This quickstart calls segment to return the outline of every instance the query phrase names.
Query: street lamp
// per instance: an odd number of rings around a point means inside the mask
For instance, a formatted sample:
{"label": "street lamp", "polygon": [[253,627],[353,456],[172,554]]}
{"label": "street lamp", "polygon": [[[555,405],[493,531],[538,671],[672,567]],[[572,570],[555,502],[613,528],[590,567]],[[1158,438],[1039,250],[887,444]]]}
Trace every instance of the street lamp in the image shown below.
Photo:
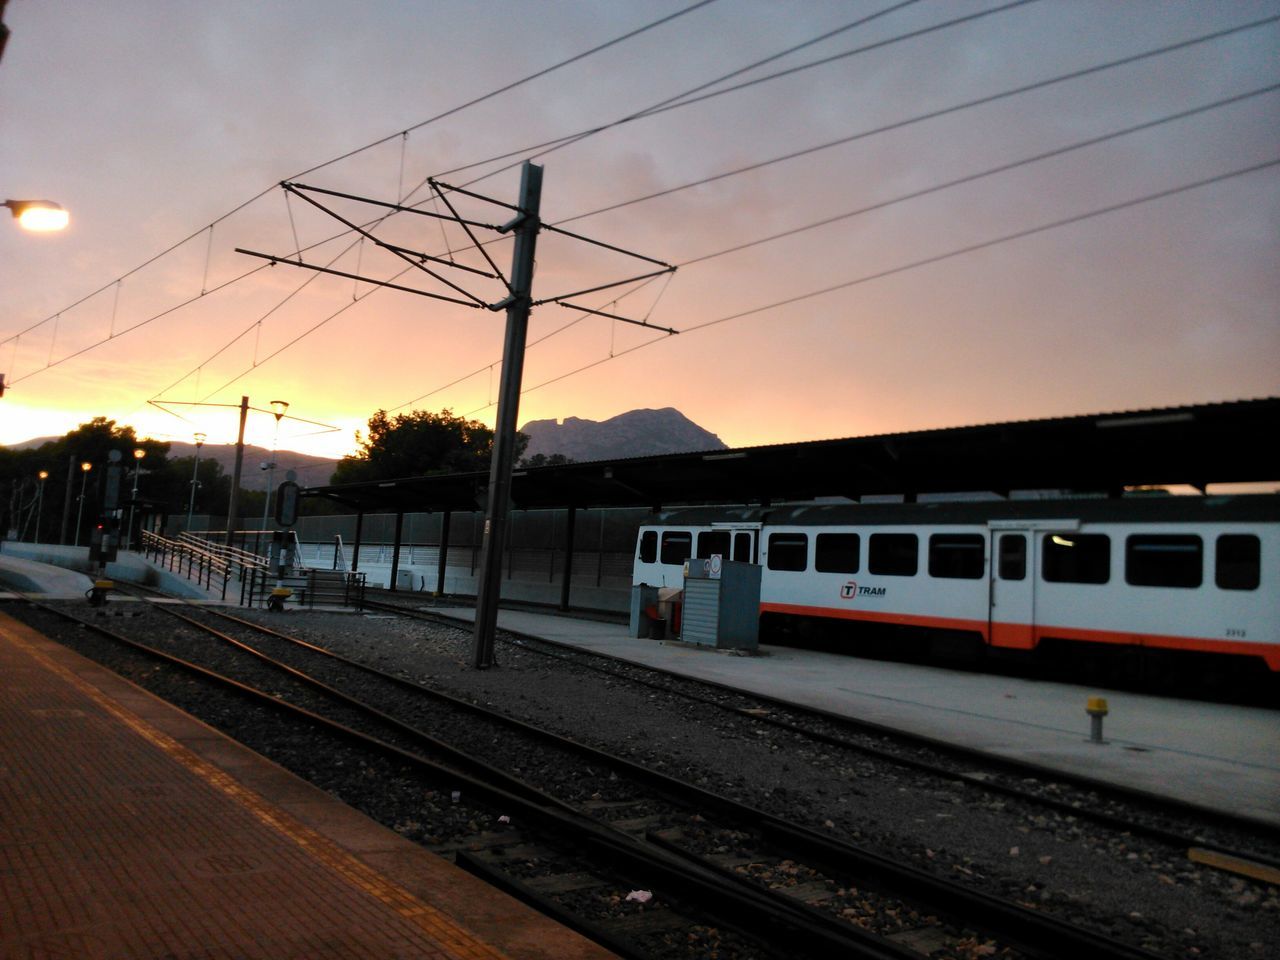
{"label": "street lamp", "polygon": [[132,530],[134,524],[136,504],[138,493],[138,485],[141,462],[146,455],[146,451],[140,447],[134,449],[135,467],[132,490],[128,525],[126,529],[124,547],[127,552],[130,548]]}
{"label": "street lamp", "polygon": [[40,525],[41,521],[43,493],[45,482],[49,476],[49,471],[42,470],[37,473],[39,481],[37,498],[36,519],[36,523],[34,535],[34,543],[38,544],[40,541]]}
{"label": "street lamp", "polygon": [[92,468],[92,463],[85,461],[79,465],[82,472],[82,490],[79,499],[79,504],[77,512],[77,517],[74,546],[78,547],[79,542],[84,502],[87,484],[87,477]]}
{"label": "street lamp", "polygon": [[206,434],[198,431],[194,436],[196,450],[191,483],[191,491],[186,528],[188,534],[191,529],[196,491],[199,485],[198,472],[201,448],[206,439]]}
{"label": "street lamp", "polygon": [[69,213],[59,204],[46,200],[5,200],[3,206],[8,207],[22,228],[34,232],[55,232],[66,228],[69,222]]}
{"label": "street lamp", "polygon": [[262,530],[266,530],[272,494],[274,470],[277,465],[275,459],[279,428],[280,422],[285,415],[289,406],[288,401],[278,400],[271,400],[269,405],[276,422],[273,437],[272,456],[271,460],[261,464],[261,469],[267,472],[266,497],[264,503]]}

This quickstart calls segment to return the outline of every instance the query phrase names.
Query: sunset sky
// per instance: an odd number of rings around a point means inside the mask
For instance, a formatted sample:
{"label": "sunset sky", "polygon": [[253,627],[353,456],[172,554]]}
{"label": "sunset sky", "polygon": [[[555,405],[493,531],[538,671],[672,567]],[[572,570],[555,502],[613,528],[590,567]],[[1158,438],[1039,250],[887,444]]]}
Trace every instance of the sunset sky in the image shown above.
{"label": "sunset sky", "polygon": [[[444,409],[493,423],[505,316],[251,258],[236,247],[285,256],[423,290],[457,295],[277,186],[282,179],[445,213],[426,177],[514,203],[522,158],[544,164],[543,220],[681,268],[671,277],[573,297],[574,303],[685,332],[673,337],[547,303],[533,312],[519,421],[574,416],[600,420],[637,407],[673,407],[735,446],[1260,397],[1280,388],[1280,2],[724,0],[477,0],[257,2],[10,0],[3,16],[12,33],[0,63],[0,194],[57,200],[72,212],[66,232],[39,236],[0,226],[0,366],[10,387],[0,401],[0,444],[60,433],[101,414],[161,440],[234,442],[239,398],[290,401],[279,447],[340,457],[374,410]],[[533,295],[541,300],[635,276],[652,265],[549,232],[540,237]],[[459,226],[401,213],[373,228],[380,239],[487,270]],[[833,57],[830,62],[616,125],[675,98],[701,95]],[[450,281],[490,304],[503,298],[497,281],[443,267]],[[681,16],[467,107],[468,103],[685,9]],[[1270,18],[1269,22],[1056,83],[1060,77]],[[511,211],[454,195],[460,214],[502,224]],[[319,196],[345,219],[366,223],[385,210]],[[672,189],[838,140],[847,142],[684,189]],[[271,446],[273,419],[263,412],[250,418],[249,442]],[[512,242],[481,231],[492,259],[507,272]],[[535,146],[608,126],[551,152]],[[904,35],[987,11],[997,12],[905,39]]]}

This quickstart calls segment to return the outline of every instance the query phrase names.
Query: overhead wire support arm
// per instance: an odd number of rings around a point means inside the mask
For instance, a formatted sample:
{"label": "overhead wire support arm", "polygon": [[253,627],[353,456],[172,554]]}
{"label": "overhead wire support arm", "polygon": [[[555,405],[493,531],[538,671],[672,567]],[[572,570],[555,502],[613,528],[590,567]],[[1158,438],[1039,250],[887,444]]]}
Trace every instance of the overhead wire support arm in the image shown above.
{"label": "overhead wire support arm", "polygon": [[355,280],[379,287],[393,289],[476,309],[487,306],[482,302],[461,299],[418,289],[385,281],[374,280],[349,272],[307,263],[300,259],[294,260],[287,257],[259,252],[237,247],[234,252],[267,260],[273,264],[280,263]]}
{"label": "overhead wire support arm", "polygon": [[465,265],[449,259],[427,254],[384,242],[383,246],[390,251],[404,254],[444,265],[489,279],[505,280],[501,275]]}
{"label": "overhead wire support arm", "polygon": [[401,248],[388,244],[358,225],[326,207],[314,199],[299,191],[295,186],[286,183],[282,185],[285,190],[298,196],[365,238],[415,267],[451,289],[473,301],[476,305],[483,306],[485,302],[473,294],[425,266],[421,260],[417,260],[403,252]]}
{"label": "overhead wire support arm", "polygon": [[[321,194],[368,204],[397,212],[406,213],[441,220],[452,221],[455,217],[416,207],[388,202],[305,184],[283,181],[279,186],[300,196],[302,191]],[[475,228],[498,231],[500,227],[496,224],[472,220],[462,220],[461,223]],[[503,206],[510,206],[505,204],[499,204]]]}
{"label": "overhead wire support arm", "polygon": [[676,267],[669,266],[662,270],[654,271],[619,281],[603,284],[593,287],[539,300],[533,302],[531,306],[538,306],[549,303],[558,303],[569,297],[574,297],[622,286],[675,272]]}
{"label": "overhead wire support arm", "polygon": [[470,191],[464,188],[451,185],[437,179],[429,177],[427,181],[439,196],[445,191],[455,193],[490,203],[520,213],[524,213],[518,205],[498,200],[492,197]]}
{"label": "overhead wire support arm", "polygon": [[499,267],[489,254],[486,248],[474,234],[468,224],[458,213],[456,209],[444,194],[440,191],[435,183],[431,182],[432,189],[453,215],[455,220],[464,230],[476,250],[480,252],[496,275],[496,279],[500,279],[509,292],[512,286]]}
{"label": "overhead wire support arm", "polygon": [[641,254],[560,228],[550,224],[543,224],[542,229],[552,232],[615,252],[663,267],[669,270],[676,270],[675,266],[664,261]]}
{"label": "overhead wire support arm", "polygon": [[604,317],[649,329],[661,331],[671,335],[677,335],[681,331],[671,328],[651,324],[646,321],[638,320],[560,300],[545,302],[554,302],[563,307],[581,311],[587,314]]}

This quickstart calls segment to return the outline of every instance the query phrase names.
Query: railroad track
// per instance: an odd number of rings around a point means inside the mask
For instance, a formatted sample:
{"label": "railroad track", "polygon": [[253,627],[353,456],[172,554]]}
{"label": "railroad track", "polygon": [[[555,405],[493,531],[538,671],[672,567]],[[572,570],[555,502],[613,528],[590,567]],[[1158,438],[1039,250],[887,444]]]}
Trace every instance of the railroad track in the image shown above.
{"label": "railroad track", "polygon": [[[344,658],[269,628],[213,611],[156,607],[179,621],[165,645],[202,649],[201,664],[181,667],[222,683],[238,683],[237,692],[306,718],[345,738],[366,737],[366,748],[429,766],[431,776],[522,825],[520,833],[486,828],[433,846],[453,851],[461,864],[524,896],[559,901],[601,900],[600,889],[616,889],[618,875],[644,878],[666,910],[631,914],[601,928],[599,919],[570,918],[570,923],[623,953],[638,931],[651,938],[694,926],[707,932],[729,926],[771,944],[778,955],[914,957],[940,950],[959,957],[976,948],[1004,955],[1137,958],[1151,955],[1086,929],[963,886],[634,763]],[[447,743],[422,731],[443,726],[468,728],[465,745]],[[118,643],[137,643],[88,620],[87,625]],[[539,862],[557,865],[551,874],[533,868]],[[222,642],[214,654],[207,638],[216,634]],[[176,656],[147,646],[148,656]],[[342,691],[355,685],[360,696]]]}
{"label": "railroad track", "polygon": [[[1273,883],[1280,882],[1280,828],[1117,785],[971,749],[906,732],[706,681],[698,680],[552,640],[503,629],[502,642],[519,644],[525,651],[656,690],[813,741],[906,769],[1043,808],[1047,811],[1161,843],[1182,851],[1195,862]],[[427,609],[375,599],[366,603],[367,608],[456,627],[470,628],[470,621]],[[1206,828],[1220,834],[1221,840],[1208,835]]]}

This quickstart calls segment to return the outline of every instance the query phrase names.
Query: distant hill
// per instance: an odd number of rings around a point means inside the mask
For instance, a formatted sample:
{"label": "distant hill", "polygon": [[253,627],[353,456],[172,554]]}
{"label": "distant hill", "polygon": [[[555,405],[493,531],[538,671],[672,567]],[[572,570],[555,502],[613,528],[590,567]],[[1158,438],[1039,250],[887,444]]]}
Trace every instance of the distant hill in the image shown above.
{"label": "distant hill", "polygon": [[[298,472],[298,481],[304,485],[323,485],[328,483],[337,461],[333,459],[318,457],[292,451],[278,450],[275,455],[277,481],[283,480],[285,471],[292,469]],[[271,452],[266,448],[245,444],[242,471],[242,486],[252,490],[259,482],[253,478],[261,473],[260,464],[271,460]],[[228,477],[234,472],[235,444],[205,444],[201,449],[201,459],[213,459],[220,463]],[[170,441],[169,458],[176,459],[193,456],[196,448],[192,443]],[[61,437],[40,437],[6,446],[14,450],[33,449]]]}
{"label": "distant hill", "polygon": [[530,438],[525,456],[562,454],[576,461],[618,459],[672,453],[727,449],[726,445],[714,434],[697,425],[673,407],[658,409],[642,409],[630,411],[601,422],[570,417],[562,421],[550,420],[531,421],[519,429]]}
{"label": "distant hill", "polygon": [[[295,470],[298,475],[298,482],[305,486],[324,485],[328,483],[338,461],[334,459],[313,456],[288,450],[276,450],[274,459],[277,465],[275,476],[277,482],[283,481],[286,470]],[[245,444],[242,471],[242,486],[252,489],[255,485],[254,476],[262,473],[260,464],[272,460],[271,451],[266,448]],[[234,470],[236,448],[234,444],[205,444],[200,451],[202,460],[211,458],[220,463],[226,475],[231,476]],[[195,452],[194,444],[182,442],[170,442],[170,459],[176,459],[193,456]]]}

